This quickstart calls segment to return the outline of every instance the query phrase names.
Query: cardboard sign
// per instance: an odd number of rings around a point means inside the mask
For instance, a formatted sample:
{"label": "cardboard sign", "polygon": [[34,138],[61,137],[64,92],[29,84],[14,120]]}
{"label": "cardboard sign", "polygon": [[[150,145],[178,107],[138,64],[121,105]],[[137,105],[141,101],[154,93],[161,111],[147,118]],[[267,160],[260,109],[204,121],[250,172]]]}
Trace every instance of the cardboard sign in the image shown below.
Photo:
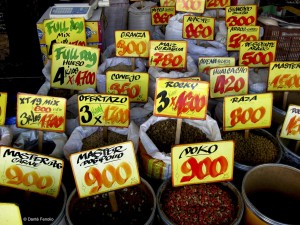
{"label": "cardboard sign", "polygon": [[227,38],[227,44],[226,42],[227,51],[239,51],[240,47],[240,42],[245,41],[254,41],[259,40],[260,36],[260,26],[230,26],[232,27],[228,27]]}
{"label": "cardboard sign", "polygon": [[224,67],[231,66],[235,66],[235,58],[233,57],[199,57],[198,60],[198,68],[200,73],[204,73],[209,74],[209,72],[211,68]]}
{"label": "cardboard sign", "polygon": [[5,92],[0,92],[0,126],[4,125],[5,123],[6,118],[6,114],[7,98],[7,93]]}
{"label": "cardboard sign", "polygon": [[187,15],[183,16],[183,30],[182,34],[183,38],[191,39],[206,40],[214,40],[215,20],[215,18],[204,17],[196,16]]}
{"label": "cardboard sign", "polygon": [[300,89],[300,62],[296,61],[298,62],[272,62],[270,63],[268,80],[268,88],[267,86],[268,91],[299,91]]}
{"label": "cardboard sign", "polygon": [[160,6],[175,6],[176,4],[176,0],[160,0]]}
{"label": "cardboard sign", "polygon": [[21,225],[23,224],[20,210],[19,206],[15,203],[11,203],[1,202],[0,205],[0,220],[2,225]]}
{"label": "cardboard sign", "polygon": [[224,97],[223,118],[223,130],[225,131],[242,130],[263,128],[267,128],[271,126],[272,116],[273,97],[273,93],[265,93],[263,94],[254,94],[244,95],[238,96]]}
{"label": "cardboard sign", "polygon": [[63,171],[64,161],[60,159],[39,154],[32,152],[1,146],[0,149],[0,185],[6,186],[50,196],[57,197],[60,191],[62,175]]}
{"label": "cardboard sign", "polygon": [[169,68],[174,68],[172,69],[181,68],[186,68],[187,56],[187,42],[185,41],[150,41],[149,63],[149,67],[154,66],[152,67]]}
{"label": "cardboard sign", "polygon": [[276,40],[266,40],[262,41],[244,41],[240,43],[239,61],[239,65],[241,66],[258,67],[269,67],[270,63],[275,60],[276,56],[276,52],[277,42]]}
{"label": "cardboard sign", "polygon": [[54,19],[45,19],[43,25],[44,25],[45,37],[46,46],[47,48],[48,58],[52,59],[52,54],[53,46],[55,43],[59,43],[75,45],[80,46],[87,46],[86,35],[85,22],[84,18],[56,18]]}
{"label": "cardboard sign", "polygon": [[38,95],[22,93],[18,93],[17,98],[17,127],[20,128],[34,129],[39,130],[55,132],[64,132],[66,123],[66,99],[64,98]]}
{"label": "cardboard sign", "polygon": [[205,142],[192,144],[176,145],[172,148],[171,152],[172,174],[172,186],[180,186],[194,184],[204,183],[225,181],[232,180],[233,176],[234,154],[234,140],[229,141]]}
{"label": "cardboard sign", "polygon": [[203,13],[205,8],[205,0],[176,0],[176,11],[186,12],[197,13]]}
{"label": "cardboard sign", "polygon": [[285,119],[281,130],[280,137],[283,138],[291,139],[295,140],[300,141],[300,106],[296,105],[289,105]]}
{"label": "cardboard sign", "polygon": [[257,5],[238,5],[236,6],[227,6],[225,9],[225,22],[227,27],[232,26],[255,26],[257,22]]}
{"label": "cardboard sign", "polygon": [[180,118],[199,119],[205,119],[206,117],[208,100],[209,84],[208,82],[193,80],[182,79],[160,78],[156,78],[156,90],[154,102],[154,109],[153,114],[156,116],[164,116]]}
{"label": "cardboard sign", "polygon": [[231,2],[230,0],[206,0],[206,9],[215,9],[224,8],[228,6],[230,6]]}
{"label": "cardboard sign", "polygon": [[138,57],[145,58],[149,56],[149,53],[148,44],[150,40],[150,35],[149,31],[127,30],[116,30],[115,33],[116,56],[121,57]]}
{"label": "cardboard sign", "polygon": [[75,180],[77,190],[80,198],[107,192],[135,185],[140,183],[140,178],[135,154],[133,144],[130,140],[129,142],[125,142],[86,151],[76,153],[70,155],[70,161]]}
{"label": "cardboard sign", "polygon": [[80,46],[60,44],[55,44],[53,47],[53,55],[51,67],[51,87],[56,88],[68,89],[73,90],[84,90],[88,88],[96,89],[96,73],[97,73],[100,55],[100,50],[99,48]]}
{"label": "cardboard sign", "polygon": [[103,94],[79,94],[78,97],[79,121],[81,126],[105,126],[124,127],[128,127],[130,122],[130,102],[128,96]]}
{"label": "cardboard sign", "polygon": [[151,24],[155,26],[156,25],[164,25],[168,24],[169,19],[173,16],[175,15],[175,7],[173,6],[167,6],[161,7],[153,6],[155,7],[151,7],[150,11],[151,15]]}
{"label": "cardboard sign", "polygon": [[236,66],[238,67],[231,67],[215,68],[210,70],[210,97],[213,98],[218,98],[227,96],[247,94],[248,92],[248,82],[249,68],[247,67],[240,67]]}
{"label": "cardboard sign", "polygon": [[106,94],[126,95],[130,98],[130,102],[147,102],[148,100],[149,75],[148,73],[138,72],[134,72],[114,71],[107,71],[106,74]]}

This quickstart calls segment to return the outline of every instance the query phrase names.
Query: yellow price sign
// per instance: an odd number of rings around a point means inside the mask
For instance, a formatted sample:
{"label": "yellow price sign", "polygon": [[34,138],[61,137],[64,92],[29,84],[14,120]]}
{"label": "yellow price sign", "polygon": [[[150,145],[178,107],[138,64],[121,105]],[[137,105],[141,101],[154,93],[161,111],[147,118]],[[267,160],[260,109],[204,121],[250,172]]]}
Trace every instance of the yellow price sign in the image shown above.
{"label": "yellow price sign", "polygon": [[289,105],[284,122],[281,130],[280,137],[283,138],[291,139],[295,140],[300,141],[300,106],[296,105]]}
{"label": "yellow price sign", "polygon": [[75,153],[70,155],[70,161],[72,168],[78,193],[80,198],[86,197],[119,189],[139,184],[140,182],[140,178],[137,164],[136,155],[134,151],[133,143],[130,141],[120,143],[86,151]]}
{"label": "yellow price sign", "polygon": [[227,6],[225,9],[225,20],[226,26],[255,26],[257,22],[257,5],[239,5],[235,6]]}
{"label": "yellow price sign", "polygon": [[197,13],[203,13],[205,9],[205,0],[176,0],[176,5],[175,3],[176,9],[176,11],[186,12]]}
{"label": "yellow price sign", "polygon": [[236,96],[224,97],[223,120],[223,130],[225,131],[242,130],[262,128],[267,128],[271,126],[273,99],[273,93],[265,93],[263,94],[253,94]]}
{"label": "yellow price sign", "polygon": [[115,33],[116,56],[121,57],[138,57],[145,58],[149,56],[149,51],[148,44],[150,40],[150,35],[149,31],[140,30],[116,30]]}
{"label": "yellow price sign", "polygon": [[107,71],[106,74],[106,94],[126,95],[130,98],[130,102],[147,102],[148,100],[149,75],[148,73],[138,72],[134,72],[114,71]]}
{"label": "yellow price sign", "polygon": [[264,41],[244,41],[240,43],[239,61],[239,65],[241,66],[258,67],[269,67],[270,63],[275,60],[276,56],[276,52],[277,42],[276,40],[268,40]]}
{"label": "yellow price sign", "polygon": [[260,36],[260,26],[230,26],[229,28],[228,26],[227,37],[227,44],[226,42],[227,51],[239,51],[240,47],[240,43],[243,41],[254,41],[259,40]]}
{"label": "yellow price sign", "polygon": [[156,116],[164,116],[180,118],[199,119],[205,119],[206,117],[208,101],[209,83],[207,82],[194,80],[165,78],[156,78],[156,90],[154,102],[154,109],[153,114]]}
{"label": "yellow price sign", "polygon": [[194,16],[187,15],[183,16],[183,32],[182,34],[183,38],[191,39],[206,40],[214,40],[215,20],[215,18],[206,17]]}
{"label": "yellow price sign", "polygon": [[38,95],[22,93],[18,93],[17,98],[17,128],[24,128],[40,130],[56,132],[64,132],[66,124],[66,99],[64,98]]}
{"label": "yellow price sign", "polygon": [[7,99],[7,93],[5,92],[0,92],[0,126],[4,125],[5,124],[6,116]]}
{"label": "yellow price sign", "polygon": [[175,7],[173,6],[163,6],[159,7],[157,6],[153,6],[155,7],[151,7],[150,11],[151,15],[151,24],[155,26],[156,25],[164,25],[168,24],[169,19],[173,16],[174,16],[176,12],[175,11]]}
{"label": "yellow price sign", "polygon": [[213,98],[219,98],[227,96],[237,95],[248,94],[248,82],[249,68],[244,66],[245,67],[241,67],[237,66],[236,67],[232,67],[214,68],[210,70],[210,97]]}
{"label": "yellow price sign", "polygon": [[0,170],[0,185],[6,186],[50,196],[57,197],[60,191],[62,175],[63,173],[64,161],[60,159],[39,154],[32,152],[1,146],[0,149],[0,159],[1,163]]}
{"label": "yellow price sign", "polygon": [[171,149],[172,175],[172,182],[173,186],[180,186],[194,184],[214,182],[233,180],[234,155],[234,140],[229,141],[207,142],[180,145],[176,145]]}
{"label": "yellow price sign", "polygon": [[176,0],[160,0],[160,6],[175,6],[176,4]]}
{"label": "yellow price sign", "polygon": [[215,9],[224,8],[228,6],[230,6],[231,2],[230,0],[206,0],[206,9]]}
{"label": "yellow price sign", "polygon": [[128,96],[107,94],[79,94],[78,97],[79,119],[80,126],[104,126],[125,127],[129,127],[130,117],[130,102]]}
{"label": "yellow price sign", "polygon": [[235,58],[233,57],[199,57],[198,60],[198,68],[200,73],[204,73],[209,74],[209,72],[211,68],[224,67],[231,66],[235,66]]}
{"label": "yellow price sign", "polygon": [[300,62],[296,61],[297,62],[280,62],[276,61],[278,62],[271,62],[269,68],[268,85],[267,89],[269,90],[267,91],[299,91],[300,85]]}
{"label": "yellow price sign", "polygon": [[23,225],[20,209],[19,205],[17,203],[13,203],[1,202],[0,205],[0,220],[3,225]]}
{"label": "yellow price sign", "polygon": [[100,55],[100,50],[99,48],[80,46],[61,44],[55,44],[53,47],[53,55],[51,67],[51,87],[56,88],[76,90],[84,90],[88,88],[96,89],[96,73],[97,73]]}

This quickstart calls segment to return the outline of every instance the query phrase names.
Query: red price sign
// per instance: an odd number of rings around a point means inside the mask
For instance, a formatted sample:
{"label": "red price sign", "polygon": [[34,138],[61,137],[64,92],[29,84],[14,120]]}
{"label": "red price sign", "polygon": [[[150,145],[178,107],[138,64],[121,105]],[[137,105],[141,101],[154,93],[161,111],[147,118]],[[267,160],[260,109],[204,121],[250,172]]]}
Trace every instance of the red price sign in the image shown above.
{"label": "red price sign", "polygon": [[236,6],[227,6],[225,9],[225,18],[226,26],[255,26],[257,21],[257,5],[240,5]]}
{"label": "red price sign", "polygon": [[270,127],[271,125],[272,112],[273,100],[273,93],[266,93],[264,94],[256,94],[236,96],[228,97],[224,97],[223,130],[225,131],[242,130],[262,128]]}
{"label": "red price sign", "polygon": [[168,22],[171,17],[175,15],[175,7],[173,6],[166,7],[166,6],[164,7],[151,7],[151,24],[154,25],[163,25],[168,24]]}
{"label": "red price sign", "polygon": [[276,52],[277,42],[276,40],[270,40],[266,41],[249,41],[241,42],[240,46],[239,59],[239,66],[260,67],[269,67],[270,63],[275,60],[276,56]]}
{"label": "red price sign", "polygon": [[7,97],[7,93],[5,92],[0,92],[0,126],[1,126],[5,124],[6,114]]}
{"label": "red price sign", "polygon": [[209,83],[201,81],[193,80],[182,79],[178,79],[156,78],[156,91],[154,103],[154,110],[153,114],[156,116],[165,116],[182,118],[205,119],[207,110],[208,98],[208,93]]}
{"label": "red price sign", "polygon": [[173,186],[180,186],[190,184],[197,184],[202,183],[223,181],[228,180],[232,180],[233,176],[234,154],[234,141],[230,140],[230,141],[207,142],[185,145],[176,145],[174,148],[173,146],[171,151],[172,163],[172,178]]}
{"label": "red price sign", "polygon": [[149,66],[151,66],[163,68],[174,68],[172,69],[179,68],[186,68],[187,56],[187,42],[185,41],[150,41],[150,47]]}
{"label": "red price sign", "polygon": [[224,8],[228,6],[230,6],[230,0],[206,0],[206,9],[213,9]]}
{"label": "red price sign", "polygon": [[191,16],[187,15],[183,17],[183,38],[191,39],[208,40],[214,40],[214,35],[215,19],[213,18],[195,16]]}
{"label": "red price sign", "polygon": [[218,98],[227,96],[238,95],[247,94],[248,92],[248,77],[249,71],[248,67],[224,67],[222,68],[215,68],[210,70],[210,94],[211,98]]}
{"label": "red price sign", "polygon": [[160,6],[175,6],[176,4],[176,0],[160,0]]}
{"label": "red price sign", "polygon": [[199,13],[203,13],[205,8],[205,0],[176,0],[176,11],[188,12]]}
{"label": "red price sign", "polygon": [[282,138],[293,139],[299,141],[300,141],[300,106],[296,105],[289,105],[285,119],[281,130],[280,137]]}
{"label": "red price sign", "polygon": [[134,30],[136,31],[130,30],[116,30],[115,33],[116,56],[121,57],[138,57],[145,58],[149,56],[148,43],[150,40],[150,35],[149,31],[145,31],[141,30],[142,31]]}

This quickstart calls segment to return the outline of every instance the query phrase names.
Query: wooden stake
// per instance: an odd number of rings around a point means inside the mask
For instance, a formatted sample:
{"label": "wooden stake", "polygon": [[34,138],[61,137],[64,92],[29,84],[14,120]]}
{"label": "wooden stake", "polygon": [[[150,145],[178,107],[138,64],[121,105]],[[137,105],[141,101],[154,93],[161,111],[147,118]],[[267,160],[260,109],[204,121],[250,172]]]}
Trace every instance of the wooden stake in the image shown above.
{"label": "wooden stake", "polygon": [[180,142],[181,129],[182,123],[182,119],[180,118],[177,119],[176,131],[175,144],[179,144]]}
{"label": "wooden stake", "polygon": [[298,141],[296,142],[295,153],[298,154],[299,153],[300,145],[300,141]]}
{"label": "wooden stake", "polygon": [[103,141],[107,143],[108,141],[108,127],[105,126],[101,128],[103,128]]}
{"label": "wooden stake", "polygon": [[40,153],[42,153],[43,143],[43,131],[38,131],[38,149]]}
{"label": "wooden stake", "polygon": [[116,198],[115,193],[116,192],[112,191],[108,193],[109,195],[109,199],[111,204],[112,210],[112,212],[116,212],[118,211],[118,207]]}
{"label": "wooden stake", "polygon": [[132,57],[131,60],[132,67],[132,71],[136,70],[135,69],[135,58]]}
{"label": "wooden stake", "polygon": [[288,96],[288,92],[286,91],[284,92],[283,101],[283,110],[286,110]]}
{"label": "wooden stake", "polygon": [[245,130],[245,139],[247,140],[249,137],[249,130]]}
{"label": "wooden stake", "polygon": [[219,17],[219,9],[216,9],[216,18],[218,21]]}

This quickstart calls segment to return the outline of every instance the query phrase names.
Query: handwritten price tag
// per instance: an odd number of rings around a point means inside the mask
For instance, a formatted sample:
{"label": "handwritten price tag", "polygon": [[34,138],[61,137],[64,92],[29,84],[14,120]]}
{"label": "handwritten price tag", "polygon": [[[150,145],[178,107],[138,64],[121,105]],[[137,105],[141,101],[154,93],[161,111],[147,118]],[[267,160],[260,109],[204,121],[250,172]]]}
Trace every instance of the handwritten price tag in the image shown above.
{"label": "handwritten price tag", "polygon": [[270,63],[275,60],[276,54],[277,41],[275,40],[269,40],[267,41],[244,41],[240,43],[239,61],[239,65],[241,66],[258,67],[269,67]]}
{"label": "handwritten price tag", "polygon": [[129,142],[125,142],[77,153],[71,154],[70,161],[74,174],[77,190],[80,198],[107,192],[126,187],[135,185],[140,183],[140,178],[135,154],[133,144],[130,140]]}
{"label": "handwritten price tag", "polygon": [[233,176],[234,154],[234,141],[229,141],[207,142],[184,145],[175,145],[175,147],[172,147],[171,154],[172,160],[172,178],[173,186],[180,186],[190,184],[195,184],[212,182],[216,182],[228,180],[232,180]]}
{"label": "handwritten price tag", "polygon": [[273,100],[273,93],[266,93],[264,94],[255,94],[236,96],[228,97],[224,97],[223,130],[225,131],[242,130],[262,128],[270,127],[271,125],[272,112]]}
{"label": "handwritten price tag", "polygon": [[205,8],[205,0],[176,0],[176,5],[175,3],[176,8],[176,11],[188,12],[197,13],[203,13]]}
{"label": "handwritten price tag", "polygon": [[206,0],[206,9],[212,9],[225,8],[226,6],[230,6],[230,0]]}
{"label": "handwritten price tag", "polygon": [[129,127],[130,117],[130,112],[129,108],[130,104],[128,96],[115,95],[103,94],[79,94],[78,97],[79,119],[80,126],[106,126],[125,127]]}
{"label": "handwritten price tag", "polygon": [[154,25],[164,25],[168,24],[169,19],[173,16],[175,15],[175,7],[173,6],[165,6],[163,7],[151,7],[151,24]]}
{"label": "handwritten price tag", "polygon": [[232,27],[228,27],[227,38],[227,42],[226,46],[228,51],[239,51],[240,47],[240,42],[245,41],[254,41],[259,40],[260,28],[260,26],[230,26]]}
{"label": "handwritten price tag", "polygon": [[56,158],[38,154],[37,153],[1,146],[0,149],[0,159],[1,163],[0,170],[0,185],[6,186],[42,194],[51,196],[56,197],[59,193],[60,189],[63,170],[64,162],[63,160]]}
{"label": "handwritten price tag", "polygon": [[160,6],[175,6],[176,4],[176,0],[160,0]]}
{"label": "handwritten price tag", "polygon": [[247,94],[248,92],[248,77],[249,71],[248,67],[224,67],[222,68],[215,68],[210,70],[210,94],[211,98],[218,98],[227,96],[238,95]]}
{"label": "handwritten price tag", "polygon": [[66,100],[65,98],[46,96],[37,95],[21,93],[18,93],[17,98],[17,128],[25,128],[41,130],[56,132],[65,132],[66,110]]}
{"label": "handwritten price tag", "polygon": [[255,26],[257,21],[257,5],[240,5],[236,6],[227,6],[225,9],[225,18],[226,26]]}
{"label": "handwritten price tag", "polygon": [[13,203],[1,202],[0,205],[0,221],[5,224],[8,225],[23,225],[20,209],[19,205],[17,203]]}
{"label": "handwritten price tag", "polygon": [[192,16],[186,15],[184,16],[183,17],[183,32],[182,34],[183,38],[191,39],[208,40],[214,40],[214,35],[215,19],[213,18],[206,17]]}
{"label": "handwritten price tag", "polygon": [[148,93],[149,77],[149,73],[135,72],[112,71],[107,71],[106,74],[106,93],[109,94],[126,95],[130,98],[130,102],[147,102],[148,100]]}
{"label": "handwritten price tag", "polygon": [[270,65],[269,69],[268,84],[268,91],[299,91],[300,85],[300,62],[271,62]]}
{"label": "handwritten price tag", "polygon": [[114,32],[116,33],[115,34],[116,56],[121,57],[141,57],[141,58],[150,56],[149,55],[149,53],[148,44],[150,40],[150,36],[149,31],[142,31],[122,30],[118,30]]}
{"label": "handwritten price tag", "polygon": [[300,141],[300,106],[296,105],[289,105],[285,119],[281,130],[280,137],[283,138],[291,139],[295,140]]}
{"label": "handwritten price tag", "polygon": [[5,124],[6,114],[7,98],[7,93],[5,92],[0,92],[0,126],[4,125]]}
{"label": "handwritten price tag", "polygon": [[156,78],[156,91],[154,103],[154,110],[153,114],[156,116],[165,116],[181,118],[204,119],[206,118],[207,107],[208,101],[208,93],[209,83],[207,82],[194,80],[180,79]]}
{"label": "handwritten price tag", "polygon": [[198,60],[198,68],[200,73],[204,73],[209,74],[210,69],[213,68],[231,66],[235,66],[235,58],[233,57],[199,57]]}

